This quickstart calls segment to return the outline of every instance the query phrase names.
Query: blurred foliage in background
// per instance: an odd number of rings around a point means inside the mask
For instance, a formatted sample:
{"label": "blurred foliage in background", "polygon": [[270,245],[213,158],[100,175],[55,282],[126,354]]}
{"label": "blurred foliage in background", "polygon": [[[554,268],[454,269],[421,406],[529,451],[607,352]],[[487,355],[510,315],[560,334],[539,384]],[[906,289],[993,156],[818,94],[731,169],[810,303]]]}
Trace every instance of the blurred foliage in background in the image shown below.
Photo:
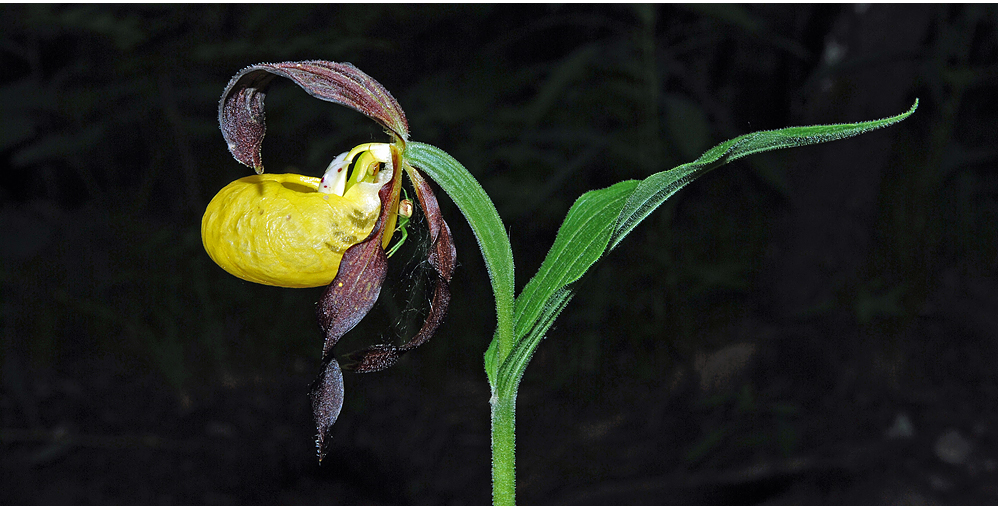
{"label": "blurred foliage in background", "polygon": [[[200,248],[200,214],[216,189],[249,172],[229,156],[216,124],[217,99],[231,75],[247,64],[316,58],[352,62],[392,90],[408,115],[414,139],[442,147],[466,165],[489,192],[510,229],[521,287],[539,265],[564,214],[579,193],[688,162],[715,143],[750,131],[817,122],[857,121],[896,114],[921,97],[917,116],[873,140],[888,160],[870,171],[876,181],[870,248],[858,254],[858,283],[843,281],[829,299],[808,302],[806,313],[784,309],[777,291],[783,229],[803,207],[787,175],[813,170],[790,154],[756,156],[704,178],[661,209],[592,276],[538,354],[526,377],[586,397],[619,375],[664,385],[676,363],[692,365],[697,352],[742,340],[751,324],[805,316],[835,316],[893,337],[907,330],[943,277],[995,277],[998,225],[996,12],[993,6],[925,6],[917,9],[927,21],[914,46],[880,54],[852,53],[841,26],[863,18],[866,7],[847,5],[658,6],[266,5],[7,5],[0,12],[0,107],[2,339],[5,366],[51,366],[96,356],[111,357],[130,369],[158,371],[182,394],[227,377],[277,376],[303,358],[315,366],[321,343],[312,308],[321,290],[286,290],[245,283],[217,269]],[[346,109],[317,101],[285,82],[267,95],[268,133],[263,154],[268,171],[318,175],[335,155],[361,142],[385,139],[374,123]],[[418,356],[426,383],[446,383],[447,372],[481,370],[481,356],[495,326],[491,291],[471,233],[451,204],[444,203],[460,252],[453,307],[437,339]],[[347,340],[370,344],[390,329],[404,330],[409,287],[400,283]],[[911,80],[884,90],[849,89],[849,73],[875,71],[887,62],[912,68]],[[865,93],[892,101],[863,108],[837,107]],[[851,142],[837,142],[830,150],[850,153]],[[399,273],[419,272],[412,260]]]}

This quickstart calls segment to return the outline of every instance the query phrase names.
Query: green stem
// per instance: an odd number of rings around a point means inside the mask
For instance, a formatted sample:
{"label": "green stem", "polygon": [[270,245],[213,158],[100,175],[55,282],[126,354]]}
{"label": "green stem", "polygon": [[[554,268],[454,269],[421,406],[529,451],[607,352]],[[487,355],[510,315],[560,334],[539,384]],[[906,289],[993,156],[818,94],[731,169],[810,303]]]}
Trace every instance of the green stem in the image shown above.
{"label": "green stem", "polygon": [[[502,389],[497,372],[495,381],[491,384],[492,396],[490,400],[491,412],[491,426],[493,505],[500,506],[515,506],[515,416],[516,388],[511,391]],[[494,340],[497,348],[497,358],[505,360],[510,355],[514,345],[514,304],[511,299],[509,301],[501,300],[512,295],[496,292],[497,306],[497,327]]]}
{"label": "green stem", "polygon": [[[486,371],[492,391],[492,430],[494,503],[498,505],[512,505],[515,501],[514,455],[515,445],[515,386],[511,391],[500,387],[498,372],[515,347],[514,320],[515,307],[514,290],[514,270],[512,252],[506,229],[488,195],[463,165],[441,149],[418,142],[408,142],[405,147],[405,156],[410,164],[426,173],[450,196],[466,218],[479,244],[495,294],[497,319],[495,335],[485,356]],[[509,393],[506,397],[498,394]]]}
{"label": "green stem", "polygon": [[[511,294],[501,293],[496,290],[495,295],[497,306],[497,325],[494,340],[496,343],[496,359],[501,360],[497,364],[497,370],[508,357],[512,351],[515,345],[514,336],[514,316],[515,302]],[[498,379],[493,382],[498,384]],[[492,391],[495,392],[495,386]]]}
{"label": "green stem", "polygon": [[493,492],[493,505],[515,505],[515,410],[516,392],[502,394],[493,388],[493,394],[490,401],[491,407],[492,429],[492,470]]}

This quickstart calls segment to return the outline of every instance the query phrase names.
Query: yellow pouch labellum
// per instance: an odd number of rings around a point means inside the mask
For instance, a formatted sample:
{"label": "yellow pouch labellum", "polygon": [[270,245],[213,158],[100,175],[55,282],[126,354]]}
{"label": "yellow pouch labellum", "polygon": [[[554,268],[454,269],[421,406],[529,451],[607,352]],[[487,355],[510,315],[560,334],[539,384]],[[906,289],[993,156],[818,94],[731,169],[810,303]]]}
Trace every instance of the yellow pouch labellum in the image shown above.
{"label": "yellow pouch labellum", "polygon": [[202,221],[202,240],[207,253],[221,267],[231,274],[248,281],[281,287],[302,288],[328,285],[335,277],[343,254],[347,248],[365,239],[372,231],[380,212],[379,183],[356,182],[342,196],[318,192],[320,179],[296,174],[259,174],[238,179],[220,190],[208,205]]}

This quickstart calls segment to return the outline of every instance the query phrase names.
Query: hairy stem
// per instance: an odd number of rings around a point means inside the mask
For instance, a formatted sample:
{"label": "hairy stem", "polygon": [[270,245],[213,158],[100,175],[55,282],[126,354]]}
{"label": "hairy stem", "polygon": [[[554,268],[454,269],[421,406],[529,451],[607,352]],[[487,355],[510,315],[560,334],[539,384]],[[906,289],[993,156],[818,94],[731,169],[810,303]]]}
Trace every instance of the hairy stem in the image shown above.
{"label": "hairy stem", "polygon": [[492,430],[492,470],[493,492],[493,505],[515,505],[515,402],[516,396],[515,392],[503,394],[494,389],[490,402],[491,406]]}

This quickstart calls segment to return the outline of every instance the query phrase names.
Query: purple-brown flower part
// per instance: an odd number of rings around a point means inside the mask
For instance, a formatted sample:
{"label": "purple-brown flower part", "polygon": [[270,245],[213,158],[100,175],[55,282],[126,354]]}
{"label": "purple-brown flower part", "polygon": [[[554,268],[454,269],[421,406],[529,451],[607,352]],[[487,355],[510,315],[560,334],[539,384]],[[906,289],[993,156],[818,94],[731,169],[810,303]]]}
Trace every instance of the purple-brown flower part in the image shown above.
{"label": "purple-brown flower part", "polygon": [[[364,240],[348,248],[343,254],[335,277],[324,292],[317,306],[318,319],[324,335],[321,371],[309,390],[317,431],[316,443],[320,463],[327,454],[330,430],[342,409],[344,393],[342,369],[360,372],[380,371],[396,363],[400,355],[425,343],[435,332],[444,318],[450,299],[449,284],[455,268],[456,252],[450,230],[443,218],[431,187],[418,171],[404,161],[403,153],[408,135],[408,124],[401,107],[384,87],[351,64],[322,61],[304,61],[259,64],[245,68],[231,79],[219,103],[219,123],[230,152],[238,161],[263,173],[261,146],[265,135],[264,102],[267,88],[277,75],[290,79],[314,97],[353,108],[375,120],[393,134],[396,142],[390,146],[391,161],[382,155],[352,171],[392,171],[392,178],[377,192],[382,208],[373,229]],[[411,340],[401,345],[378,344],[347,355],[342,367],[334,355],[334,346],[370,311],[377,300],[387,272],[387,256],[384,249],[393,231],[398,210],[403,170],[409,174],[430,230],[428,262],[433,269],[434,289],[430,309],[422,327]],[[344,172],[348,165],[332,169]]]}
{"label": "purple-brown flower part", "polygon": [[434,270],[435,288],[429,312],[421,328],[410,341],[402,345],[379,344],[348,354],[343,369],[359,372],[371,372],[383,370],[396,363],[401,353],[414,349],[430,339],[436,331],[445,316],[450,300],[449,284],[455,267],[456,250],[449,227],[442,217],[437,200],[429,184],[417,170],[407,166],[407,172],[412,182],[426,219],[430,233],[430,242],[428,262]]}
{"label": "purple-brown flower part", "polygon": [[263,168],[261,153],[262,142],[265,135],[264,102],[267,88],[277,75],[289,78],[314,97],[346,106],[362,113],[375,120],[403,141],[408,140],[408,124],[403,111],[395,99],[381,84],[349,63],[310,61],[255,64],[243,69],[231,79],[219,102],[219,124],[228,147],[234,158],[262,174]]}
{"label": "purple-brown flower part", "polygon": [[344,392],[342,372],[337,361],[334,357],[330,356],[324,360],[319,376],[312,384],[310,391],[314,417],[318,430],[316,441],[316,446],[320,464],[327,454],[329,430],[336,421],[342,408]]}
{"label": "purple-brown flower part", "polygon": [[[323,294],[318,306],[319,321],[325,333],[325,342],[323,350],[323,367],[310,392],[317,429],[317,451],[321,462],[327,452],[329,431],[337,419],[343,398],[342,375],[333,350],[339,339],[357,324],[370,310],[377,299],[386,273],[387,258],[379,242],[387,215],[384,211],[370,237],[363,242],[347,250],[342,260],[339,273]],[[435,286],[429,312],[421,328],[412,339],[402,345],[378,344],[346,355],[342,369],[363,373],[383,370],[395,364],[401,354],[425,343],[433,336],[446,314],[450,298],[449,284],[455,267],[456,251],[449,227],[443,219],[437,201],[429,184],[415,169],[406,166],[430,229],[430,246],[428,262],[434,270]],[[389,200],[399,192],[397,187],[386,184],[380,194],[382,201]]]}
{"label": "purple-brown flower part", "polygon": [[[378,298],[387,272],[387,257],[382,245],[382,237],[391,212],[389,207],[383,206],[378,220],[370,235],[363,241],[345,250],[338,273],[324,292],[317,306],[318,321],[324,333],[323,366],[317,379],[313,382],[310,393],[317,430],[316,444],[320,462],[325,457],[329,431],[338,417],[343,397],[343,382],[339,365],[333,355],[333,346],[368,313]],[[379,196],[382,204],[397,204],[401,181],[401,161],[397,150],[392,150],[394,177],[380,189]]]}

